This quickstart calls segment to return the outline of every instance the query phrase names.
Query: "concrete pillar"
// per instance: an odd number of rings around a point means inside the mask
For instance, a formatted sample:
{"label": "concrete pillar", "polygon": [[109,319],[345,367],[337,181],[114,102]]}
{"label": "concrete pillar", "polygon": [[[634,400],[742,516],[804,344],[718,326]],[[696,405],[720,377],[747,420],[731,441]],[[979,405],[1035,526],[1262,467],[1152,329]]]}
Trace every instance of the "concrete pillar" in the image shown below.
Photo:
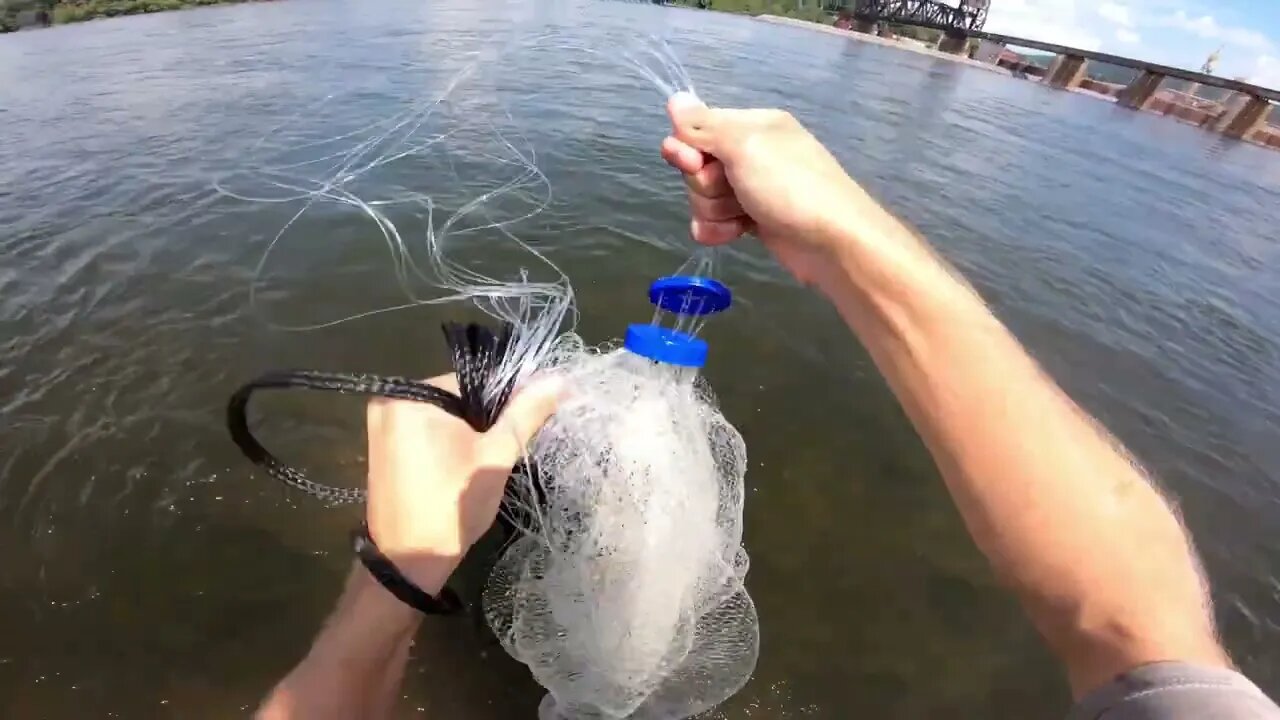
{"label": "concrete pillar", "polygon": [[1239,99],[1233,98],[1217,127],[1220,132],[1229,137],[1240,139],[1246,139],[1254,132],[1262,127],[1271,109],[1271,104],[1264,98],[1254,96],[1242,95]]}
{"label": "concrete pillar", "polygon": [[1062,89],[1072,89],[1078,87],[1085,76],[1085,71],[1087,63],[1085,57],[1069,55],[1060,55],[1054,62],[1050,70],[1046,75],[1046,79],[1049,85]]}
{"label": "concrete pillar", "polygon": [[1120,91],[1120,95],[1117,99],[1120,105],[1135,110],[1145,110],[1151,107],[1151,99],[1156,96],[1156,90],[1160,90],[1160,83],[1164,82],[1164,76],[1159,73],[1155,73],[1144,69],[1141,74],[1124,89]]}
{"label": "concrete pillar", "polygon": [[946,33],[939,41],[937,48],[939,51],[955,55],[963,55],[967,54],[967,45],[968,38],[962,34],[956,34]]}
{"label": "concrete pillar", "polygon": [[875,35],[877,31],[877,23],[867,20],[855,19],[853,22],[852,29],[856,32]]}
{"label": "concrete pillar", "polygon": [[1049,78],[1053,77],[1057,72],[1063,58],[1064,57],[1059,55],[1054,57],[1050,62],[1043,76],[1044,81],[1047,83]]}

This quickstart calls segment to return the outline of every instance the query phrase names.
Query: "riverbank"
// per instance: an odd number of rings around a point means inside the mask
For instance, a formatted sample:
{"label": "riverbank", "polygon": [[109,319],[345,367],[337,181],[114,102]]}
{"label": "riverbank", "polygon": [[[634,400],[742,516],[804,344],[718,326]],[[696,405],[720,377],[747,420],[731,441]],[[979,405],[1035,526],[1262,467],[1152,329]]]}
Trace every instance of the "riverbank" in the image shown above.
{"label": "riverbank", "polygon": [[30,0],[0,4],[0,33],[90,20],[99,18],[169,11],[201,6],[247,2],[252,0]]}
{"label": "riverbank", "polygon": [[[755,19],[777,25],[786,25],[813,31],[842,36],[853,40],[920,54],[1010,76],[1011,72],[1003,67],[943,52],[912,39],[887,37],[837,28],[827,24],[771,15],[759,15]],[[1219,118],[1230,110],[1221,103],[1212,103],[1207,107],[1196,107],[1176,100],[1177,93],[1163,92],[1151,106],[1143,111],[1172,119],[1182,123],[1212,130],[1216,127]],[[1123,86],[1087,80],[1082,86],[1065,89],[1066,91],[1114,104]],[[1280,130],[1265,125],[1241,140],[1272,149],[1280,149]],[[1044,82],[1039,78],[1022,76],[1032,82]],[[1183,94],[1183,100],[1191,99]]]}
{"label": "riverbank", "polygon": [[962,56],[942,52],[911,39],[892,38],[840,29],[830,25],[793,18],[770,15],[758,15],[755,19],[773,24],[786,25],[814,31],[843,36],[856,41],[879,45],[916,53],[962,64],[1005,75],[1010,75],[1009,71],[1001,67]]}

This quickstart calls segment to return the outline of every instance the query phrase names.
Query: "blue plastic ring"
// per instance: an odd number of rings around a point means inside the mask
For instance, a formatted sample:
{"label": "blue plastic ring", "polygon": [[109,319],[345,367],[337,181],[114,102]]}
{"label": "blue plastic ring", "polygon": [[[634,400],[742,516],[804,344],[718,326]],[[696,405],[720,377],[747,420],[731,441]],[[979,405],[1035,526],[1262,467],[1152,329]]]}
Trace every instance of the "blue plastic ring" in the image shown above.
{"label": "blue plastic ring", "polygon": [[686,367],[701,367],[705,365],[708,353],[708,345],[705,341],[681,332],[652,325],[633,324],[628,327],[623,347],[633,353],[659,362]]}
{"label": "blue plastic ring", "polygon": [[732,302],[732,293],[725,285],[713,279],[695,276],[670,276],[657,279],[650,285],[649,298],[652,304],[667,312],[684,315],[706,315],[720,312],[728,308]]}

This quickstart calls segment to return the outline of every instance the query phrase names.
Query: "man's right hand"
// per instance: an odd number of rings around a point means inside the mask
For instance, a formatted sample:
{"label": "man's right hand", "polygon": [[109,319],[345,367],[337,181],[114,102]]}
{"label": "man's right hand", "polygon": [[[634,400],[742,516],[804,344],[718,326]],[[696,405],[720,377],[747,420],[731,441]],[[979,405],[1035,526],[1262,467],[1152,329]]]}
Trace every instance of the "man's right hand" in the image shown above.
{"label": "man's right hand", "polygon": [[708,108],[689,93],[676,93],[667,104],[674,131],[661,145],[664,160],[685,174],[692,214],[691,234],[695,241],[708,246],[727,243],[747,232],[754,232],[782,265],[803,283],[822,285],[835,262],[841,244],[853,240],[870,240],[874,230],[894,221],[847,175],[832,155],[788,113],[778,110],[737,110]]}
{"label": "man's right hand", "polygon": [[[788,114],[782,111],[709,109],[688,95],[675,95],[668,106],[675,132],[663,142],[663,158],[685,174],[693,217],[691,233],[698,243],[717,246],[750,231],[801,281],[822,289],[866,348],[929,449],[974,540],[1000,577],[1019,595],[1032,620],[1064,663],[1077,698],[1108,683],[1117,675],[1166,660],[1222,671],[1231,664],[1216,637],[1210,597],[1191,543],[1174,512],[1123,448],[1054,384],[970,288],[920,238],[866,195],[825,149]],[[1277,717],[1266,699],[1267,713],[1257,717]]]}

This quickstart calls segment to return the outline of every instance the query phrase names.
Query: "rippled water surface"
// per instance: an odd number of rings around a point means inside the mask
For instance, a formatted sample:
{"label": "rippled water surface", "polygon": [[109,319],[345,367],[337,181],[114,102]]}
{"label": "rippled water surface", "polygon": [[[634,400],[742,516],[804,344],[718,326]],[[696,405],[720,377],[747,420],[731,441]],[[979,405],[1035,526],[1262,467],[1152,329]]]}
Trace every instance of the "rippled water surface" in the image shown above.
{"label": "rippled water surface", "polygon": [[[1224,638],[1241,666],[1270,693],[1280,693],[1280,243],[1280,156],[1158,118],[944,61],[741,17],[610,3],[335,2],[292,0],[96,22],[0,37],[0,668],[0,716],[29,718],[138,717],[222,718],[243,715],[302,652],[332,603],[349,560],[344,537],[357,514],[286,496],[239,457],[222,427],[222,404],[237,384],[266,369],[292,366],[424,375],[446,367],[438,322],[472,315],[459,305],[414,307],[299,333],[281,327],[329,322],[405,300],[378,228],[356,210],[329,203],[309,213],[258,263],[297,205],[238,201],[213,189],[219,177],[248,194],[264,181],[243,171],[265,156],[315,159],[330,139],[437,96],[474,61],[437,118],[446,143],[360,180],[362,196],[404,187],[436,197],[444,214],[492,187],[494,166],[474,143],[494,129],[535,154],[552,194],[544,213],[510,228],[564,266],[579,293],[582,333],[598,342],[649,316],[643,288],[686,258],[682,185],[656,157],[665,122],[654,87],[609,55],[646,32],[666,36],[706,98],[717,104],[786,106],[812,127],[867,187],[921,229],[972,280],[1056,378],[1121,437],[1181,500],[1213,579]],[[1063,681],[1012,600],[1000,591],[969,542],[925,452],[863,353],[829,309],[750,250],[725,259],[721,274],[743,301],[708,330],[714,353],[707,373],[750,448],[747,544],[763,631],[763,656],[753,681],[720,711],[724,717],[1055,717],[1069,702]],[[469,621],[427,622],[405,687],[405,709],[451,718],[531,717],[539,693],[524,673]],[[276,446],[326,479],[358,484],[363,463],[359,404],[305,396],[263,403]],[[459,236],[460,259],[509,273],[525,261],[502,233],[479,230]],[[498,199],[490,211],[508,220],[541,201],[536,194]],[[419,238],[426,218],[405,213],[398,225]]]}

